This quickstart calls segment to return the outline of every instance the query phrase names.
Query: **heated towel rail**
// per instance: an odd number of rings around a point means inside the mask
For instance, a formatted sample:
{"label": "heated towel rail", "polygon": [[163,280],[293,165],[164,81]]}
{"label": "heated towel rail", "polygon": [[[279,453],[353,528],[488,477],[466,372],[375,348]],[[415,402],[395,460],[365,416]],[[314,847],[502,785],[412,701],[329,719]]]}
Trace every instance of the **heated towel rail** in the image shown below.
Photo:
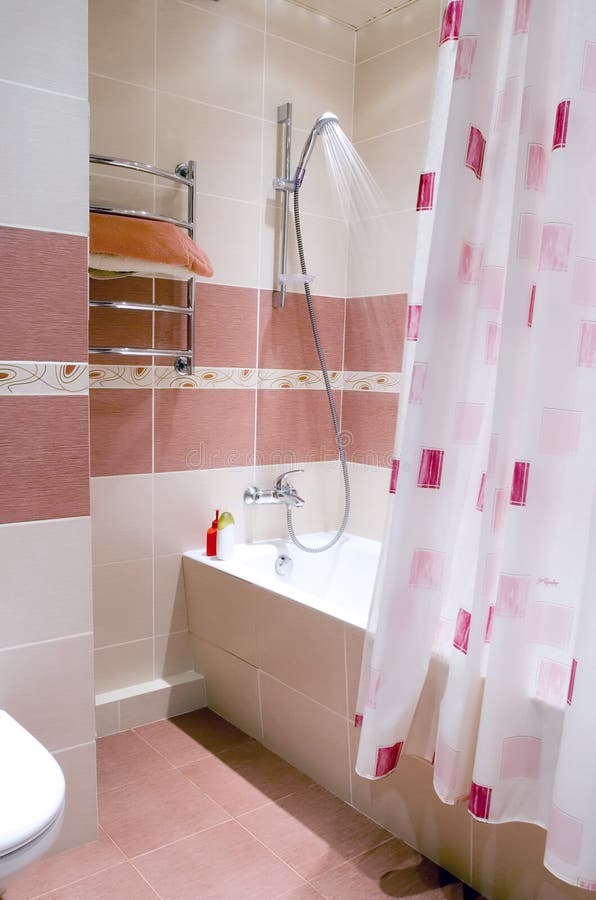
{"label": "heated towel rail", "polygon": [[[131,311],[146,311],[186,316],[187,347],[183,349],[174,349],[89,346],[90,354],[109,354],[143,356],[161,356],[176,357],[174,369],[181,374],[192,374],[194,359],[193,339],[194,328],[195,280],[194,275],[186,281],[186,306],[129,302],[125,300],[110,300],[94,299],[89,301],[90,307],[120,309]],[[186,187],[188,192],[187,219],[181,219],[161,215],[144,210],[138,210],[100,206],[90,206],[90,212],[145,219],[172,224],[187,229],[190,238],[194,238],[196,205],[196,162],[191,160],[177,165],[174,173],[148,164],[108,156],[91,154],[90,163],[106,165],[143,172],[172,181]]]}

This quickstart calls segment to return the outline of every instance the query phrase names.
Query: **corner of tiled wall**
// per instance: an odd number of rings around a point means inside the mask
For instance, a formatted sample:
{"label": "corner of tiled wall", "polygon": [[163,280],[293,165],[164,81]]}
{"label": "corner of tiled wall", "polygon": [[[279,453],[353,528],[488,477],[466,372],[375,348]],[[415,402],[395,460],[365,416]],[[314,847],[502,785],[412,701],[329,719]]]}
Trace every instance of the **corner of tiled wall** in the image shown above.
{"label": "corner of tiled wall", "polygon": [[57,756],[67,778],[66,818],[55,851],[95,839],[97,823],[96,803],[89,488],[87,325],[88,119],[87,84],[87,9],[79,0],[63,0],[58,16],[54,5],[5,0],[0,38],[0,106],[4,112],[0,173],[0,317],[4,325],[0,337],[0,555],[0,704]]}

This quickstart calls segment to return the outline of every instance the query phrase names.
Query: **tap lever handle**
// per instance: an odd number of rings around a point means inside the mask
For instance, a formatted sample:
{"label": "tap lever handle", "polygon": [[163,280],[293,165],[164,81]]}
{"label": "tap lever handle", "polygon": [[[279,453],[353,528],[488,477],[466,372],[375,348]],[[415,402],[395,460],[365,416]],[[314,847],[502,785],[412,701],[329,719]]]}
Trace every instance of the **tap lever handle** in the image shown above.
{"label": "tap lever handle", "polygon": [[281,474],[277,479],[275,483],[275,490],[280,491],[284,490],[285,484],[286,477],[292,474],[304,472],[304,469],[300,468],[296,468],[298,469],[289,470]]}

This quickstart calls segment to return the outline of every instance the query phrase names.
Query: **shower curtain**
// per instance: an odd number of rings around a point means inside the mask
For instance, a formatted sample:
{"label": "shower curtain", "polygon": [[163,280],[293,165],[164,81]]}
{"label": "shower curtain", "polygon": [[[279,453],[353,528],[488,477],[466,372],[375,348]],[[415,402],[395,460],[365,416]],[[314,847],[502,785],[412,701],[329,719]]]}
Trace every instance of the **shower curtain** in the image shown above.
{"label": "shower curtain", "polygon": [[434,760],[434,787],[445,803],[466,802],[473,817],[488,822],[526,821],[547,828],[545,865],[562,880],[596,892],[596,208],[596,2],[589,0],[457,0],[447,3],[442,24],[427,159],[418,194],[418,243],[407,327],[407,365],[399,434],[390,482],[390,507],[365,647],[356,725],[362,727],[356,771],[368,779],[385,776],[397,766],[402,751]]}

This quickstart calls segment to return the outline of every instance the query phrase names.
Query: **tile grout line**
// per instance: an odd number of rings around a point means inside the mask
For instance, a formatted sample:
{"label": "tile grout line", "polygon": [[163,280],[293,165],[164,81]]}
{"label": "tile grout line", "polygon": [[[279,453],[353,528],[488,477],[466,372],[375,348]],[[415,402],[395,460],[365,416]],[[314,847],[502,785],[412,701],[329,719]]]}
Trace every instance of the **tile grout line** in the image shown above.
{"label": "tile grout line", "polygon": [[431,35],[438,35],[439,28],[433,28],[408,40],[361,60],[356,63],[357,67],[378,59],[381,57],[410,45]]}

